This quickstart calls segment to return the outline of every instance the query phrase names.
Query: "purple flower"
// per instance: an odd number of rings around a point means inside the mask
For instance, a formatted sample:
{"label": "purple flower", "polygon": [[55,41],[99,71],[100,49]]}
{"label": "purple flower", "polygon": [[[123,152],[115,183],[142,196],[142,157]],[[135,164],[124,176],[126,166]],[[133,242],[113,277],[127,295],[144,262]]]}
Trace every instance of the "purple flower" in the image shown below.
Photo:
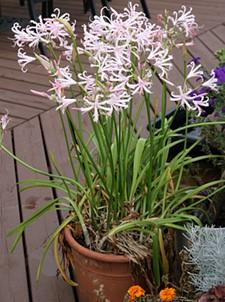
{"label": "purple flower", "polygon": [[225,83],[225,66],[221,66],[223,67],[218,67],[214,69],[215,77],[216,79],[217,77],[218,83],[218,84],[222,84]]}
{"label": "purple flower", "polygon": [[216,98],[213,98],[209,100],[209,105],[213,107],[216,105]]}
{"label": "purple flower", "polygon": [[221,109],[221,111],[224,115],[225,113],[225,107],[224,105]]}

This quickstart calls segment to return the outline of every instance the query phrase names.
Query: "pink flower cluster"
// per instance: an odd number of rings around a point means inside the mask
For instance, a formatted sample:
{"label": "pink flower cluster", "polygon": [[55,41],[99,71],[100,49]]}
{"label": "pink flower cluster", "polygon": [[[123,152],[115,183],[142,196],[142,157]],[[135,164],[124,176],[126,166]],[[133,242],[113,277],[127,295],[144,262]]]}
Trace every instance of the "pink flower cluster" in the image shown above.
{"label": "pink flower cluster", "polygon": [[[17,22],[12,29],[15,35],[14,43],[19,47],[18,53],[19,63],[23,71],[26,71],[26,65],[37,59],[50,74],[52,88],[47,92],[33,92],[55,101],[59,105],[56,107],[64,112],[69,105],[73,104],[73,108],[82,112],[92,112],[93,120],[97,122],[100,114],[110,115],[115,111],[120,111],[128,107],[135,94],[151,94],[151,90],[155,73],[164,81],[174,86],[169,80],[169,72],[173,67],[171,50],[178,38],[179,43],[181,35],[184,44],[192,39],[198,28],[194,15],[183,6],[182,9],[170,16],[166,15],[161,18],[161,26],[152,24],[145,15],[137,10],[137,5],[130,4],[121,14],[113,9],[110,19],[103,15],[97,16],[88,25],[84,25],[84,34],[81,47],[76,47],[75,22],[71,26],[68,13],[61,16],[59,10],[49,18],[44,20],[40,17],[38,22],[33,21],[23,30]],[[191,91],[187,86],[187,80],[194,76],[203,76],[198,66],[192,65],[190,71],[183,87],[177,86],[178,93],[172,93],[172,101],[176,101],[188,109],[201,111],[201,106],[207,106],[208,102],[202,97],[195,99],[189,95]],[[25,45],[35,49],[41,41],[49,50],[49,54],[52,59],[44,56],[35,54],[31,56],[24,51]],[[87,56],[92,70],[90,73],[81,69],[77,60],[79,56]],[[82,98],[74,98],[69,92],[74,86],[78,87],[82,94]],[[61,66],[61,58],[66,58],[68,66]],[[215,85],[214,77],[203,85]]]}
{"label": "pink flower cluster", "polygon": [[[209,106],[209,102],[208,104],[209,98],[207,97],[208,91],[208,89],[215,90],[217,89],[217,79],[215,78],[215,74],[216,73],[212,72],[211,76],[208,80],[204,80],[202,67],[200,64],[196,65],[194,64],[196,63],[192,62],[187,66],[189,70],[184,83],[183,87],[179,86],[177,87],[178,93],[171,92],[171,96],[172,94],[171,101],[173,101],[180,102],[181,106],[185,108],[187,108],[187,110],[198,111],[198,115],[200,116],[203,109],[201,108],[207,107]],[[201,88],[202,92],[198,93],[194,92],[196,91],[189,87],[188,88],[187,80],[191,80],[189,79],[194,79],[198,80],[199,85]]]}

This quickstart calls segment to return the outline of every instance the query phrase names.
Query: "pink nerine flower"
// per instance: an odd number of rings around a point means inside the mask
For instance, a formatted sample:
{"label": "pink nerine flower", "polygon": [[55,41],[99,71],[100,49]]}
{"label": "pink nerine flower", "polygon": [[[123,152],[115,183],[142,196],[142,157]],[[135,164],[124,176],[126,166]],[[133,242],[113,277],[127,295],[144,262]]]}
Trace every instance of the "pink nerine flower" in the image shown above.
{"label": "pink nerine flower", "polygon": [[0,122],[0,127],[4,130],[5,130],[10,120],[8,116],[8,111],[6,114],[1,117]]}
{"label": "pink nerine flower", "polygon": [[36,60],[36,58],[31,56],[28,56],[25,52],[24,53],[22,48],[19,48],[18,51],[18,62],[20,66],[22,71],[25,72],[27,72],[27,69],[24,67],[28,64]]}
{"label": "pink nerine flower", "polygon": [[210,88],[212,90],[217,90],[218,88],[218,80],[215,76],[215,72],[213,70],[211,73],[211,78],[210,78],[206,81],[203,83],[202,82],[202,86]]}
{"label": "pink nerine flower", "polygon": [[178,12],[174,11],[173,14],[173,16],[169,16],[168,19],[168,20],[172,22],[173,26],[179,30],[177,31],[185,31],[185,34],[186,38],[191,38],[191,39],[195,36],[198,31],[198,25],[195,20],[195,16],[192,13],[192,9],[191,7],[188,11],[184,4]]}
{"label": "pink nerine flower", "polygon": [[[120,111],[128,108],[134,94],[151,94],[153,79],[156,73],[165,83],[175,86],[169,79],[169,73],[172,68],[172,60],[171,49],[177,45],[190,43],[197,28],[194,15],[184,6],[170,17],[167,13],[161,17],[161,26],[153,25],[143,12],[138,11],[137,6],[130,3],[122,12],[118,12],[113,9],[110,18],[106,17],[103,12],[87,25],[83,25],[84,33],[81,47],[77,47],[75,28],[75,23],[70,24],[70,18],[69,14],[60,15],[60,11],[57,8],[50,18],[40,18],[36,21],[31,21],[27,27],[23,28],[16,22],[13,27],[14,41],[19,48],[18,52],[19,60],[22,70],[26,71],[26,65],[37,59],[48,72],[52,87],[46,92],[34,92],[37,94],[52,100],[57,104],[57,108],[64,112],[68,106],[77,103],[73,108],[82,112],[90,112],[93,116],[94,121],[98,122],[100,114],[111,115],[113,111]],[[195,77],[201,78],[201,84],[212,89],[216,87],[215,75],[203,83],[203,72],[200,65],[196,65],[192,62],[189,66],[189,71],[182,86],[177,87],[178,92],[172,94],[171,101],[177,101],[189,110],[197,110],[200,115],[201,108],[209,105],[204,93],[197,95],[188,87],[188,80]],[[37,48],[40,41],[48,51],[48,57],[36,54],[30,56],[25,53],[23,47]],[[84,71],[79,57],[80,53],[88,59],[91,71]],[[73,87],[77,85],[82,95],[82,100],[72,97],[76,92]],[[61,61],[66,58],[68,63]]]}
{"label": "pink nerine flower", "polygon": [[138,76],[137,83],[133,84],[127,84],[127,85],[132,91],[132,95],[137,94],[138,94],[142,95],[144,91],[147,93],[151,94],[151,93],[150,89],[152,85],[151,81],[144,79],[140,78],[140,76]]}
{"label": "pink nerine flower", "polygon": [[60,83],[62,89],[63,88],[68,88],[72,86],[72,85],[76,85],[77,83],[73,78],[72,72],[70,71],[70,67],[68,66],[62,68],[58,67],[56,72],[55,75],[57,76],[55,80],[59,83]]}
{"label": "pink nerine flower", "polygon": [[177,89],[178,89],[178,93],[176,95],[173,91],[171,94],[171,101],[181,102],[180,103],[180,105],[185,108],[187,108],[187,110],[198,111],[198,115],[199,117],[203,109],[200,107],[207,107],[209,106],[208,101],[208,97],[206,97],[206,93],[197,94],[191,89],[183,88],[180,86],[178,86]]}
{"label": "pink nerine flower", "polygon": [[103,112],[109,114],[111,114],[112,110],[112,108],[108,106],[108,104],[107,100],[104,100],[102,95],[98,94],[95,98],[92,98],[92,96],[85,97],[83,98],[84,104],[86,106],[81,107],[80,110],[82,113],[93,111],[93,120],[96,122],[98,122],[99,118],[99,114]]}
{"label": "pink nerine flower", "polygon": [[56,109],[57,110],[61,109],[63,113],[64,113],[68,106],[76,102],[78,100],[74,99],[67,98],[64,96],[60,96],[60,95],[56,97],[56,100],[59,105]]}
{"label": "pink nerine flower", "polygon": [[200,68],[202,68],[201,64],[196,65],[193,61],[189,63],[188,66],[190,70],[189,71],[187,77],[187,79],[190,79],[196,77],[196,78],[200,78],[202,79],[203,74],[203,70]]}

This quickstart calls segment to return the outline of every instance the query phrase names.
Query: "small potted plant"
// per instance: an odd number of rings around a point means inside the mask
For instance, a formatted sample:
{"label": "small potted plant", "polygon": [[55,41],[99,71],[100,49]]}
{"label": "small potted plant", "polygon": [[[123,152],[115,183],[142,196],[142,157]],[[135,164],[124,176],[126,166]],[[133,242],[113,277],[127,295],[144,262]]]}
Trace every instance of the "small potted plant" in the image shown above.
{"label": "small potted plant", "polygon": [[[199,118],[194,117],[194,121],[224,121],[225,117],[225,49],[219,49],[215,54],[218,60],[218,66],[214,68],[215,77],[217,78],[217,89],[213,90],[204,88],[206,93],[206,97],[209,98],[209,106],[203,110]],[[225,175],[225,139],[225,129],[224,125],[216,125],[209,125],[209,127],[201,127],[198,132],[199,135],[202,139],[202,146],[200,147],[203,154],[220,154],[221,156],[217,158],[213,158],[207,162],[208,168],[208,174],[215,175],[220,175],[223,179]],[[214,202],[215,214],[213,219],[208,222],[217,226],[224,226],[223,216],[225,211],[223,203],[224,197],[224,190],[214,197]]]}
{"label": "small potted plant", "polygon": [[[174,116],[166,117],[168,102],[176,103],[177,109],[184,108],[188,119],[190,111],[200,115],[203,109],[210,105],[205,92],[196,96],[188,83],[190,79],[200,78],[196,88],[205,87],[215,90],[217,81],[213,72],[207,79],[203,78],[203,71],[200,65],[188,64],[184,56],[184,77],[178,85],[169,80],[170,71],[173,67],[173,48],[180,48],[185,55],[185,47],[192,44],[198,28],[194,15],[184,7],[170,15],[166,12],[158,17],[160,25],[152,24],[143,13],[137,10],[137,5],[130,4],[121,14],[113,10],[110,18],[100,15],[84,27],[84,36],[79,47],[75,30],[75,22],[71,23],[68,13],[61,15],[58,9],[50,18],[33,21],[25,28],[16,23],[12,29],[15,35],[14,42],[18,49],[19,62],[24,72],[30,62],[36,61],[46,70],[51,86],[48,91],[32,91],[36,94],[45,97],[56,105],[64,131],[72,177],[62,175],[55,161],[52,162],[57,173],[53,174],[32,167],[15,156],[4,145],[3,135],[7,122],[7,115],[1,118],[1,149],[29,169],[49,178],[37,181],[29,180],[23,182],[23,190],[33,187],[44,187],[57,188],[62,194],[56,199],[47,202],[28,219],[13,229],[9,234],[17,236],[13,249],[25,230],[31,223],[50,210],[67,210],[68,215],[58,227],[46,243],[38,272],[39,273],[46,253],[53,242],[56,261],[63,277],[67,279],[59,261],[58,250],[60,246],[74,267],[79,285],[78,289],[81,302],[105,301],[116,302],[122,301],[127,289],[133,282],[131,274],[140,278],[150,294],[156,294],[163,284],[171,269],[168,259],[170,229],[182,230],[186,222],[202,223],[192,212],[207,198],[201,192],[212,187],[211,197],[224,185],[224,180],[219,179],[205,183],[200,186],[183,186],[182,180],[185,167],[206,158],[213,158],[217,155],[199,156],[192,158],[191,151],[199,142],[190,147],[187,143],[187,130],[197,126],[204,127],[211,125],[225,124],[223,121],[211,121],[185,125],[175,129],[171,127]],[[157,97],[161,100],[160,127],[155,126],[156,117],[151,112],[153,100],[152,87],[155,77],[159,77],[162,82],[162,95]],[[171,149],[182,142],[184,147],[171,157]],[[39,54],[38,46],[41,42],[49,56]],[[170,99],[167,95],[167,84],[173,89]],[[88,72],[82,63],[84,57],[89,65]],[[140,128],[144,129],[147,123],[150,131],[143,133]],[[79,88],[80,94],[76,96],[74,88]],[[143,111],[146,117],[143,124]],[[99,270],[102,265],[104,272]],[[185,136],[179,136],[184,132]]]}

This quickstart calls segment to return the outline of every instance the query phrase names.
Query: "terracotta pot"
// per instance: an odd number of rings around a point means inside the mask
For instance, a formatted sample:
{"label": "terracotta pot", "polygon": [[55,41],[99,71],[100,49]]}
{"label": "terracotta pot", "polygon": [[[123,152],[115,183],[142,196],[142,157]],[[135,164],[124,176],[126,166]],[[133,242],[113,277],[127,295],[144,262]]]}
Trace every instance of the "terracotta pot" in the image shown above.
{"label": "terracotta pot", "polygon": [[130,266],[128,258],[124,256],[109,254],[105,254],[92,251],[78,244],[73,237],[69,228],[65,228],[64,232],[66,240],[72,249],[73,257],[73,263],[75,268],[76,280],[79,284],[78,288],[79,302],[123,302],[124,297],[129,287],[133,284]]}

